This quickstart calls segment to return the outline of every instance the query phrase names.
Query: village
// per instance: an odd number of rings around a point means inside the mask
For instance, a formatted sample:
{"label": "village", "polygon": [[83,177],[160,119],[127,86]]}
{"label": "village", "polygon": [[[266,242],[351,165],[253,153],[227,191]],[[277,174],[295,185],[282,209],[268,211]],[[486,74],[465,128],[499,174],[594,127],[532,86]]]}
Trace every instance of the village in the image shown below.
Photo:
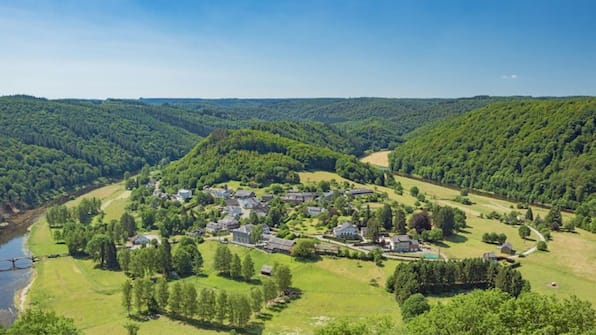
{"label": "village", "polygon": [[[239,188],[235,190],[225,184],[217,187],[205,187],[202,193],[207,194],[211,197],[221,217],[189,230],[186,234],[191,237],[211,240],[215,239],[223,243],[230,243],[251,248],[257,248],[270,253],[280,253],[291,255],[297,238],[310,238],[316,240],[315,249],[316,254],[337,256],[342,254],[342,250],[349,250],[356,253],[367,254],[376,249],[380,250],[384,258],[407,260],[426,259],[430,260],[447,259],[435,246],[419,240],[407,234],[402,234],[392,231],[380,231],[373,235],[367,233],[367,226],[348,217],[340,216],[337,225],[308,234],[293,232],[286,237],[279,237],[280,228],[266,224],[272,202],[282,203],[290,214],[300,212],[300,216],[309,219],[311,223],[321,225],[317,218],[333,210],[334,200],[341,197],[346,206],[357,207],[353,209],[354,213],[373,204],[377,206],[384,196],[380,192],[367,188],[339,189],[323,191],[303,191],[292,188],[278,194],[261,192],[260,196],[249,188]],[[159,188],[159,182],[152,180],[146,186],[154,189],[152,195],[161,199],[179,202],[185,206],[189,206],[193,197],[193,191],[186,189],[180,189],[174,194],[168,194]],[[159,243],[160,239],[156,234],[142,233],[130,239],[127,248],[137,248],[154,240]],[[487,252],[478,256],[490,261],[504,260],[507,256],[497,256],[495,252]],[[502,254],[512,255],[516,252],[508,241],[498,248]],[[251,224],[251,215],[258,219]]]}
{"label": "village", "polygon": [[[340,256],[353,254],[354,258],[366,258],[372,251],[379,250],[385,259],[410,260],[423,259],[427,260],[450,259],[437,246],[419,239],[420,234],[401,234],[392,229],[382,229],[374,234],[369,234],[367,224],[358,218],[359,212],[370,211],[372,205],[377,208],[387,196],[383,193],[369,188],[349,188],[353,185],[337,185],[336,189],[312,191],[299,190],[293,186],[282,190],[276,188],[274,193],[261,189],[253,190],[245,186],[234,189],[225,184],[206,188],[199,192],[211,198],[213,204],[204,208],[214,207],[221,215],[216,219],[194,226],[185,233],[194,238],[218,241],[256,249],[271,253],[280,253],[291,255],[297,238],[308,238],[316,241],[314,251],[318,255]],[[272,224],[269,216],[272,204],[276,204],[289,216],[297,217],[301,220],[317,227],[315,232],[308,233],[288,230],[287,225]],[[193,192],[188,189],[179,189],[176,193],[168,194],[161,189],[159,181],[152,180],[145,186],[153,189],[152,195],[160,199],[177,202],[190,209],[197,205],[193,201]],[[477,255],[486,261],[499,261],[514,262],[516,251],[508,240],[496,245],[497,252],[487,251]],[[335,215],[337,224],[333,226],[323,225],[319,217],[328,217],[329,211],[336,212],[335,206],[338,198],[343,205],[351,208],[352,216]],[[158,243],[160,239],[156,234],[140,233],[129,240],[127,248],[137,248],[154,240]]]}

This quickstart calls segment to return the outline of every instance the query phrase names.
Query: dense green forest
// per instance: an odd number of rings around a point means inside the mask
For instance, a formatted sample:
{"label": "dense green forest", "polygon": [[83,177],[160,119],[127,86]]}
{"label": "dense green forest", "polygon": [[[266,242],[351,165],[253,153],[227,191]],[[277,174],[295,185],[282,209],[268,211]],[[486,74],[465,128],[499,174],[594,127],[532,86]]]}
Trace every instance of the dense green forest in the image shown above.
{"label": "dense green forest", "polygon": [[273,121],[271,122],[260,122],[254,123],[251,127],[252,129],[265,131],[277,134],[283,137],[298,141],[303,143],[317,145],[323,147],[327,147],[335,151],[358,156],[363,154],[366,149],[360,137],[355,137],[351,136],[332,125],[319,122],[279,121]]}
{"label": "dense green forest", "polygon": [[273,182],[288,183],[300,182],[296,171],[307,170],[320,170],[333,171],[346,178],[356,181],[368,183],[384,184],[384,175],[374,167],[361,163],[353,156],[340,153],[328,148],[307,144],[283,137],[279,135],[257,130],[225,130],[221,129],[214,132],[208,137],[195,146],[187,156],[169,165],[162,173],[162,185],[173,191],[179,188],[199,189],[204,186],[231,180],[240,180],[247,183],[253,183],[265,185]]}
{"label": "dense green forest", "polygon": [[439,182],[467,188],[481,189],[524,201],[555,204],[565,208],[575,208],[594,197],[596,185],[596,98],[562,98],[545,100],[523,100],[497,103],[445,121],[425,132],[420,131],[390,154],[390,164],[393,171],[417,175]]}
{"label": "dense green forest", "polygon": [[0,155],[0,203],[21,207],[34,206],[51,199],[57,195],[92,183],[101,177],[119,178],[127,171],[135,171],[147,164],[154,165],[163,159],[173,160],[183,156],[201,137],[186,130],[155,118],[152,114],[165,113],[164,108],[145,105],[137,102],[108,101],[80,101],[74,100],[54,101],[23,96],[0,97]]}
{"label": "dense green forest", "polygon": [[515,99],[511,98],[480,96],[472,98],[448,99],[408,99],[362,98],[270,99],[142,99],[142,101],[150,104],[174,106],[230,118],[243,120],[247,123],[251,120],[280,121],[314,121],[334,125],[341,130],[351,139],[356,141],[361,145],[356,149],[376,150],[394,147],[401,142],[402,136],[423,124],[483,107],[494,102]]}

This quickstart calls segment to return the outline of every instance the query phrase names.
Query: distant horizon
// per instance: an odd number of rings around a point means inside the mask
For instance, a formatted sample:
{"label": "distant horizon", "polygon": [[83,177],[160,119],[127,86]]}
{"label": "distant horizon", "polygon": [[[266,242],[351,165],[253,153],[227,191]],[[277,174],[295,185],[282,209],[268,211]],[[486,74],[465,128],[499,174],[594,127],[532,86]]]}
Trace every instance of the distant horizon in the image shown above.
{"label": "distant horizon", "polygon": [[348,97],[334,96],[318,96],[296,97],[169,97],[165,96],[147,97],[107,97],[103,98],[91,97],[58,97],[52,98],[21,93],[15,94],[0,94],[0,98],[11,97],[30,97],[39,99],[54,100],[107,100],[197,100],[285,100],[334,99],[391,99],[395,100],[404,99],[417,100],[440,99],[446,100],[469,99],[485,97],[502,98],[520,98],[543,99],[572,98],[591,98],[596,97],[596,95],[572,95],[550,96],[513,95],[492,95],[484,94],[469,96],[445,97],[396,97],[374,96],[353,96]]}

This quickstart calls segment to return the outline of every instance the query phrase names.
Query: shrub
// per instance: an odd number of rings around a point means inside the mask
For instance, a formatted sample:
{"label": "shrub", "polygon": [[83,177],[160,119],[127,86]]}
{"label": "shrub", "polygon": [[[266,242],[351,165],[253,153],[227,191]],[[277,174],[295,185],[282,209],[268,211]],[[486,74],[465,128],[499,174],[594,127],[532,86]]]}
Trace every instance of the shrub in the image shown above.
{"label": "shrub", "polygon": [[544,241],[539,241],[537,245],[537,249],[541,251],[546,251],[548,250],[547,243]]}

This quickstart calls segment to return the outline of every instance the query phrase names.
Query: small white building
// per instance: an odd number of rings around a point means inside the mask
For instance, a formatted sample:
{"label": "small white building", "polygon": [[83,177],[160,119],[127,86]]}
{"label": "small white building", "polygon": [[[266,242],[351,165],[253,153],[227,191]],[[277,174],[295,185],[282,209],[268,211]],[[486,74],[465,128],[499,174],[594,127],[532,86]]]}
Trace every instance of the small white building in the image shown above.
{"label": "small white building", "polygon": [[178,190],[177,196],[176,196],[179,201],[185,201],[191,198],[192,198],[192,191],[187,189],[182,189]]}
{"label": "small white building", "polygon": [[306,212],[311,216],[317,216],[325,212],[326,211],[325,208],[319,207],[310,207],[310,206],[306,208]]}
{"label": "small white building", "polygon": [[420,250],[420,246],[418,241],[412,239],[407,235],[396,235],[389,238],[385,240],[389,243],[390,250],[397,252],[411,252]]}
{"label": "small white building", "polygon": [[337,238],[345,239],[349,239],[358,238],[359,236],[359,231],[357,226],[352,224],[349,222],[344,222],[333,229],[333,236]]}

